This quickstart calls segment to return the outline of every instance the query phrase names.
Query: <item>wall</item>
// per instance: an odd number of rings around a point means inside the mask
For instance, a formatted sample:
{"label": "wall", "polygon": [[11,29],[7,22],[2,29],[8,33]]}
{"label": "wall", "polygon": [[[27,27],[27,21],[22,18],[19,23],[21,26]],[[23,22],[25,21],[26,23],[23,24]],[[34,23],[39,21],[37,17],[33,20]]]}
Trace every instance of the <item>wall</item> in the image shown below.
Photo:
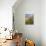
{"label": "wall", "polygon": [[46,0],[42,0],[41,3],[41,37],[42,39],[41,38],[42,44],[42,46],[46,46]]}
{"label": "wall", "polygon": [[[14,17],[15,21],[14,24],[15,22],[15,28],[19,31],[17,32],[22,32],[23,33],[23,37],[26,38],[30,39],[35,41],[36,46],[41,46],[41,33],[40,35],[41,31],[41,1],[39,0],[23,0],[23,2],[19,5],[18,6],[16,9],[14,7],[15,12],[14,10],[14,15],[15,19]],[[25,25],[25,15],[23,14],[27,11],[31,11],[34,15],[34,24],[32,25]]]}
{"label": "wall", "polygon": [[10,29],[12,28],[12,8],[13,4],[17,1],[15,0],[0,0],[0,27],[6,27]]}

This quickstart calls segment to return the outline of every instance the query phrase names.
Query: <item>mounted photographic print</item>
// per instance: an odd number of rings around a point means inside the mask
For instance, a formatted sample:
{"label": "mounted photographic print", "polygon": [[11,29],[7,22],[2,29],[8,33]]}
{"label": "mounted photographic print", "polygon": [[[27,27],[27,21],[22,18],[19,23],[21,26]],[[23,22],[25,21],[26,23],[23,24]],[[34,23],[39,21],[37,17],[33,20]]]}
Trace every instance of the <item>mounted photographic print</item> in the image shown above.
{"label": "mounted photographic print", "polygon": [[30,25],[34,24],[34,18],[33,14],[25,14],[25,23],[26,25]]}

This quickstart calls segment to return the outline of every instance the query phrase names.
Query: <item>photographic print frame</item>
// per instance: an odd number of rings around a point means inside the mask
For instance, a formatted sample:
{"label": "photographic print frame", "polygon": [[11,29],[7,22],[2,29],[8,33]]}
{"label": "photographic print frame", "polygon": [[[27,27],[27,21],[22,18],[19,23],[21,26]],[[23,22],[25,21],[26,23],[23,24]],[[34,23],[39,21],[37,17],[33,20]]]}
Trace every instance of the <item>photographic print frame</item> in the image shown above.
{"label": "photographic print frame", "polygon": [[25,24],[28,25],[33,25],[34,23],[34,17],[32,13],[25,13]]}

